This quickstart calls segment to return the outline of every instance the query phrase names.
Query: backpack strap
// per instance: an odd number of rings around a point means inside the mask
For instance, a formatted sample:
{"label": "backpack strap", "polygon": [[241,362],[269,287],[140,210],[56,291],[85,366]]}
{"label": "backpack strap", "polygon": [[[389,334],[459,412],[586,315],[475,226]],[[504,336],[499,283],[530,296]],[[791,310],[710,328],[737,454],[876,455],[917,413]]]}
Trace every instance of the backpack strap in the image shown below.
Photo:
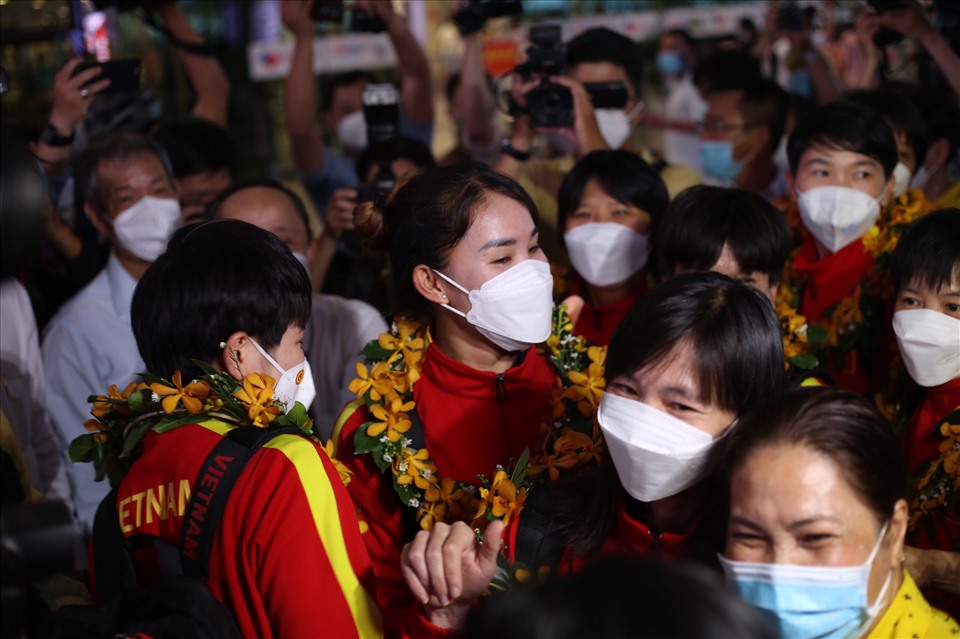
{"label": "backpack strap", "polygon": [[240,426],[228,432],[212,450],[203,463],[191,490],[191,496],[184,517],[180,547],[181,562],[183,575],[205,580],[209,575],[209,560],[215,534],[223,515],[230,492],[250,459],[260,448],[278,435],[287,434],[306,436],[304,432],[294,427],[267,429],[250,426]]}
{"label": "backpack strap", "polygon": [[128,550],[129,545],[120,527],[117,505],[117,489],[113,488],[105,498],[100,502],[95,515],[91,544],[94,562],[91,567],[92,583],[96,601],[103,602],[112,600],[125,590],[136,587],[138,583],[135,567]]}

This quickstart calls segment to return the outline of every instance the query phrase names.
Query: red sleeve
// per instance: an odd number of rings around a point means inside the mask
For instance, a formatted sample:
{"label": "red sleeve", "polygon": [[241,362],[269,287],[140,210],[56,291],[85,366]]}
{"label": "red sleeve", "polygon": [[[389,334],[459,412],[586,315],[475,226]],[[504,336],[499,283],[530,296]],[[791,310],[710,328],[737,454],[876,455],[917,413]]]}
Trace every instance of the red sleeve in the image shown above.
{"label": "red sleeve", "polygon": [[271,441],[254,458],[231,494],[212,557],[210,586],[213,593],[230,604],[245,637],[319,638],[381,636],[381,618],[375,602],[373,573],[365,551],[351,501],[328,456],[310,441],[296,436],[280,436]]}

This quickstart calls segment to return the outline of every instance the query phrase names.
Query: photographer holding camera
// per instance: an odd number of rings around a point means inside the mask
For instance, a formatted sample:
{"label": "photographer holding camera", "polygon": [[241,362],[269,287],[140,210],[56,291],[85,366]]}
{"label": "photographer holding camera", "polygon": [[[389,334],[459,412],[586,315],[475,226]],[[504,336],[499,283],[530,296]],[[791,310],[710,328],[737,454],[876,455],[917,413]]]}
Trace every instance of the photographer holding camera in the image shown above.
{"label": "photographer holding camera", "polygon": [[[643,106],[639,99],[642,82],[642,60],[636,44],[624,35],[605,28],[592,28],[578,35],[563,48],[558,27],[545,25],[531,29],[528,61],[514,70],[510,107],[515,119],[513,134],[502,142],[501,154],[494,168],[518,180],[533,198],[539,210],[541,245],[552,263],[568,263],[557,226],[557,193],[562,180],[578,159],[593,151],[624,148],[635,152],[653,165],[662,164],[647,151],[631,143],[633,127]],[[660,172],[671,196],[701,180],[694,170],[682,166],[664,166]],[[547,148],[535,149],[534,138],[537,133],[544,134]]]}

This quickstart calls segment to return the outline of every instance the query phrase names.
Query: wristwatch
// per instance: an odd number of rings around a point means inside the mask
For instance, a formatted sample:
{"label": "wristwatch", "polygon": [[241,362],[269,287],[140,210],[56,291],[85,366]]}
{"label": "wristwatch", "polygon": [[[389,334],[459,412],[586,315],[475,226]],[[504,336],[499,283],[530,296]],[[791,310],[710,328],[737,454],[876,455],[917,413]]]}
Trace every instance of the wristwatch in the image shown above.
{"label": "wristwatch", "polygon": [[514,147],[508,137],[501,140],[501,152],[511,157],[520,162],[524,162],[530,159],[531,155],[531,151],[522,151]]}
{"label": "wristwatch", "polygon": [[48,146],[59,147],[69,146],[74,141],[74,134],[72,130],[68,136],[61,135],[51,123],[47,122],[42,129],[40,136],[40,142]]}

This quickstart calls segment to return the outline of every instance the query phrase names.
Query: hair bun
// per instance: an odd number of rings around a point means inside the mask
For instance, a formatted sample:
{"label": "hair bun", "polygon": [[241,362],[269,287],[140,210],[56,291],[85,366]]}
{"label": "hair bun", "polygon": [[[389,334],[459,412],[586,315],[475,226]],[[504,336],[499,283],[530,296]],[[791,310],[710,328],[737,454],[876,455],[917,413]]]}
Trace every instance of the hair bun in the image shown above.
{"label": "hair bun", "polygon": [[377,252],[386,252],[388,248],[386,234],[385,214],[378,203],[369,201],[358,204],[355,208],[353,215],[355,229],[364,247]]}

